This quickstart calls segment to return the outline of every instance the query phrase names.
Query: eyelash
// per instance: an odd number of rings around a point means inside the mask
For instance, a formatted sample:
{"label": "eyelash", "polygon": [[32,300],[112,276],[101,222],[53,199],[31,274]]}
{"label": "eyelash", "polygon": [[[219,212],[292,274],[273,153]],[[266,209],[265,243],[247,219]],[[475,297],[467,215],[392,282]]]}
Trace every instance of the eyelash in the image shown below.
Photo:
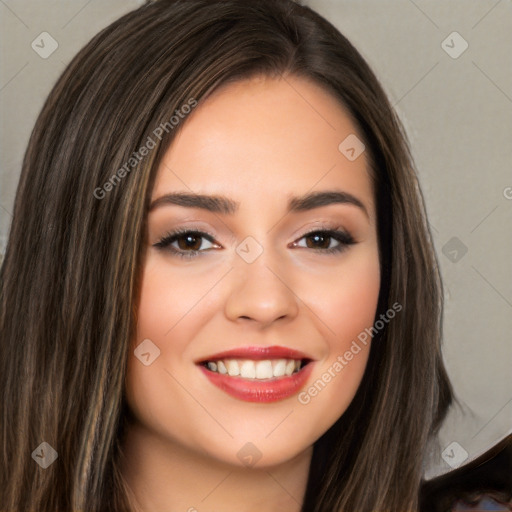
{"label": "eyelash", "polygon": [[[196,250],[184,251],[173,248],[170,244],[174,243],[179,238],[184,235],[192,235],[196,237],[206,238],[210,243],[215,243],[213,235],[200,231],[188,229],[178,229],[173,232],[166,234],[161,240],[153,245],[159,249],[167,250],[181,258],[187,259],[195,257],[199,254],[212,249],[204,250]],[[342,253],[351,245],[357,243],[349,233],[336,228],[334,229],[322,229],[309,232],[303,235],[299,240],[310,237],[313,235],[321,234],[329,238],[333,238],[339,242],[339,245],[326,249],[311,249],[315,251],[319,251],[325,255],[329,254]]]}

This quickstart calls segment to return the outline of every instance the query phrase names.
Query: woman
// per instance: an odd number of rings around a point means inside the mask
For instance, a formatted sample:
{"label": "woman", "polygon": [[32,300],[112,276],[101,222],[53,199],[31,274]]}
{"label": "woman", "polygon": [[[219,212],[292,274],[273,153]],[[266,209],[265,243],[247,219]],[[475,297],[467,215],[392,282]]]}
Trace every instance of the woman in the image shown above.
{"label": "woman", "polygon": [[99,33],[72,61],[52,91],[38,119],[25,156],[1,279],[1,369],[4,392],[0,502],[5,510],[162,510],[417,511],[423,457],[451,402],[452,392],[441,357],[442,286],[422,198],[403,131],[378,82],[361,56],[333,26],[310,9],[288,0],[262,0],[246,3],[230,0],[157,0],[127,14]]}

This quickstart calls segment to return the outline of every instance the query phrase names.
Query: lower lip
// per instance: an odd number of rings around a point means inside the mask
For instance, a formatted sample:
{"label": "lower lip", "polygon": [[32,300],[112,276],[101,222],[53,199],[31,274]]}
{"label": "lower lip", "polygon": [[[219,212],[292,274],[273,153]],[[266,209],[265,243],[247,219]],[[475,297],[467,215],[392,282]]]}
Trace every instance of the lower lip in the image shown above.
{"label": "lower lip", "polygon": [[250,380],[239,377],[234,377],[216,372],[213,372],[201,365],[200,368],[210,381],[216,386],[228,394],[238,399],[250,402],[272,402],[282,400],[294,395],[303,387],[312,371],[313,363],[309,362],[306,366],[291,376],[277,377],[271,380]]}

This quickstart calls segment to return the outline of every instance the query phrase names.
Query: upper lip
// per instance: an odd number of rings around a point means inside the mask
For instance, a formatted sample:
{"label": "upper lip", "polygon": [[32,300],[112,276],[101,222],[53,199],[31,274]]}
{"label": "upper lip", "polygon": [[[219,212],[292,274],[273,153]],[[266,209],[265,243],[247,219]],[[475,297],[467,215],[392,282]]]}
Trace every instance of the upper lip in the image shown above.
{"label": "upper lip", "polygon": [[302,359],[313,360],[311,356],[300,351],[286,347],[273,345],[275,346],[253,346],[239,347],[214,354],[200,359],[195,363],[203,363],[209,361],[213,361],[231,358],[234,359],[241,359],[262,360],[278,358],[302,360]]}

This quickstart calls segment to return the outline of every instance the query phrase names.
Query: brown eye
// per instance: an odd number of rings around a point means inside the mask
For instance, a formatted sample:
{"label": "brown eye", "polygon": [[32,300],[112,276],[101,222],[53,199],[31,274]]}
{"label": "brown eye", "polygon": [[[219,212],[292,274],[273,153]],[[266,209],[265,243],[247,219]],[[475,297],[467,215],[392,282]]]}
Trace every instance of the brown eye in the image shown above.
{"label": "brown eye", "polygon": [[[215,247],[214,240],[213,236],[203,232],[188,230],[181,231],[176,231],[167,235],[154,245],[155,247],[167,250],[182,257],[193,257],[199,254]],[[204,239],[210,244],[210,246],[204,247]],[[177,243],[177,247],[172,245]]]}
{"label": "brown eye", "polygon": [[[338,230],[321,230],[308,233],[300,239],[307,239],[305,248],[310,249],[318,249],[323,254],[330,254],[346,250],[351,245],[357,243],[349,233]],[[331,243],[333,239],[338,242],[336,246],[330,247]],[[298,247],[305,247],[297,243],[293,244]]]}
{"label": "brown eye", "polygon": [[201,248],[202,242],[202,237],[194,234],[185,234],[183,235],[179,235],[174,238],[178,241],[178,249],[185,250],[187,249],[198,250]]}
{"label": "brown eye", "polygon": [[332,238],[331,236],[322,234],[313,234],[306,237],[305,237],[308,241],[313,240],[312,244],[307,243],[308,248],[321,248],[325,249],[329,248],[330,242]]}

